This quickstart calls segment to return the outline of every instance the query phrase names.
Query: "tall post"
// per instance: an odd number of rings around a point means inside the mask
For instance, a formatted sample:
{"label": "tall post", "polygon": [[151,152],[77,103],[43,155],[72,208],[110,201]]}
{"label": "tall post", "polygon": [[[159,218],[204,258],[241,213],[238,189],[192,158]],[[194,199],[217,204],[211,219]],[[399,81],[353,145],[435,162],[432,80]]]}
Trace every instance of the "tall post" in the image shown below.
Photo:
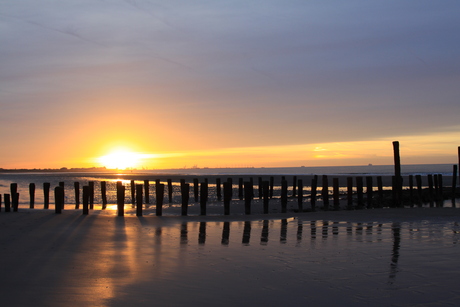
{"label": "tall post", "polygon": [[251,214],[251,207],[252,195],[252,191],[251,186],[252,188],[252,183],[250,182],[244,182],[244,195],[245,213],[247,215]]}
{"label": "tall post", "polygon": [[150,204],[149,193],[149,180],[144,180],[144,186],[145,202],[146,204]]}
{"label": "tall post", "polygon": [[230,213],[230,204],[232,197],[232,183],[228,181],[223,183],[224,195],[224,201],[223,199],[224,205],[224,215],[229,215]]}
{"label": "tall post", "polygon": [[5,212],[10,212],[11,210],[10,195],[11,194],[4,194],[5,210]]}
{"label": "tall post", "polygon": [[353,210],[353,178],[351,177],[347,177],[347,209],[349,210]]}
{"label": "tall post", "polygon": [[173,188],[172,181],[171,179],[167,179],[168,191],[168,202],[171,204],[173,201]]}
{"label": "tall post", "polygon": [[339,179],[337,178],[333,178],[333,198],[334,210],[340,210],[340,202],[339,195],[340,197],[339,190]]}
{"label": "tall post", "polygon": [[48,209],[49,207],[49,199],[50,183],[48,182],[44,182],[46,183],[43,183],[44,202],[44,209]]}
{"label": "tall post", "polygon": [[[298,208],[299,212],[303,212],[303,183],[302,179],[300,179],[297,181],[297,188],[298,192],[297,194]],[[295,185],[293,185],[293,195],[295,198],[296,191],[295,193],[294,187]]]}
{"label": "tall post", "polygon": [[90,210],[93,210],[94,208],[94,190],[95,192],[94,185],[94,181],[90,181],[89,183],[88,181],[89,191],[89,202]]}
{"label": "tall post", "polygon": [[455,204],[456,191],[457,179],[457,170],[458,166],[454,164],[453,167],[452,185],[452,203]]}
{"label": "tall post", "polygon": [[189,195],[190,189],[190,185],[184,182],[181,182],[181,196],[182,200],[181,207],[181,215],[183,216],[187,216],[188,211]]}
{"label": "tall post", "polygon": [[30,205],[31,210],[32,209],[34,208],[35,200],[35,185],[34,183],[30,183],[29,186]]}
{"label": "tall post", "polygon": [[296,197],[297,189],[297,176],[293,176],[293,184],[292,197]]}
{"label": "tall post", "polygon": [[102,209],[106,209],[107,205],[107,197],[106,193],[107,189],[107,182],[105,181],[101,181],[101,191],[102,205]]}
{"label": "tall post", "polygon": [[269,195],[270,199],[273,198],[274,184],[274,178],[272,175],[270,178],[270,191]]}
{"label": "tall post", "polygon": [[79,209],[80,203],[80,186],[79,182],[74,182],[75,199],[75,209]]}
{"label": "tall post", "polygon": [[317,175],[314,175],[311,182],[311,211],[314,212],[316,211],[316,204],[317,186]]}
{"label": "tall post", "polygon": [[270,187],[270,182],[268,181],[264,181],[262,182],[263,188],[263,208],[264,214],[268,214],[269,212],[269,205]]}
{"label": "tall post", "polygon": [[132,180],[131,179],[130,184],[131,200],[132,208],[136,207],[135,206],[136,200],[136,185],[134,180]]}
{"label": "tall post", "polygon": [[329,211],[329,198],[328,183],[328,179],[327,175],[323,175],[322,178],[322,189],[323,205],[323,209],[327,211],[328,209]]}
{"label": "tall post", "polygon": [[55,212],[56,214],[60,214],[62,211],[63,206],[62,202],[63,198],[62,196],[63,194],[63,190],[62,186],[58,186],[54,188],[55,204]]}
{"label": "tall post", "polygon": [[282,213],[286,213],[287,211],[287,180],[283,179],[281,182],[281,211]]}
{"label": "tall post", "polygon": [[202,215],[206,215],[206,206],[208,198],[208,184],[206,181],[201,183],[200,188],[201,195],[200,196],[200,214]]}
{"label": "tall post", "polygon": [[90,187],[88,186],[83,186],[83,210],[82,214],[84,215],[88,215],[89,213],[89,205],[90,191]]}
{"label": "tall post", "polygon": [[143,203],[143,188],[144,188],[142,184],[137,184],[136,187],[136,216],[142,216],[143,214],[143,207],[142,209]]}
{"label": "tall post", "polygon": [[11,183],[10,186],[11,199],[12,203],[13,210],[14,212],[18,211],[18,207],[19,199],[17,191],[18,187],[17,183]]}
{"label": "tall post", "polygon": [[243,183],[243,178],[239,178],[238,181],[238,196],[240,200],[243,200],[244,196]]}
{"label": "tall post", "polygon": [[125,192],[125,188],[122,183],[121,181],[117,181],[117,215],[120,216],[124,216],[124,208]]}
{"label": "tall post", "polygon": [[164,197],[164,193],[165,185],[158,182],[156,184],[156,216],[162,216],[162,212]]}
{"label": "tall post", "polygon": [[64,209],[65,203],[65,182],[59,182],[59,186],[62,187],[62,193],[60,193],[60,194],[62,198],[61,202],[62,208],[63,209]]}
{"label": "tall post", "polygon": [[399,142],[394,140],[393,145],[394,157],[395,183],[394,187],[396,191],[395,192],[396,199],[395,200],[395,206],[397,207],[401,207],[402,203],[401,198],[402,200],[402,193],[401,172],[401,168],[400,155]]}
{"label": "tall post", "polygon": [[221,184],[221,180],[220,178],[216,178],[216,192],[217,200],[220,201],[222,200],[222,195]]}

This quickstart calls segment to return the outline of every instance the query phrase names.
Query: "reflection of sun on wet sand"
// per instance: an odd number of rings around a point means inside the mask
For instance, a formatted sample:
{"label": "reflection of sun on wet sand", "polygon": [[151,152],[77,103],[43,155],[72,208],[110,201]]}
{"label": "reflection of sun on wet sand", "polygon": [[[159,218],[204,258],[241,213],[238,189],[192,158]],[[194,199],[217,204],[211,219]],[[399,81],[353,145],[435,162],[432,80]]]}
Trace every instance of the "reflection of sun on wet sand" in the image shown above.
{"label": "reflection of sun on wet sand", "polygon": [[46,306],[107,305],[111,306],[140,305],[178,306],[195,304],[233,306],[239,303],[243,305],[322,304],[336,304],[337,296],[344,305],[391,304],[402,302],[412,304],[426,299],[423,293],[429,293],[432,302],[458,303],[454,284],[449,282],[459,273],[456,267],[456,244],[459,238],[460,211],[453,208],[415,208],[411,209],[382,209],[347,212],[328,212],[242,216],[174,217],[114,217],[94,210],[91,215],[85,217],[74,211],[65,211],[60,215],[44,211],[26,211],[15,213],[0,213],[2,229],[0,235],[2,270],[0,280],[2,287],[2,300],[6,306]]}

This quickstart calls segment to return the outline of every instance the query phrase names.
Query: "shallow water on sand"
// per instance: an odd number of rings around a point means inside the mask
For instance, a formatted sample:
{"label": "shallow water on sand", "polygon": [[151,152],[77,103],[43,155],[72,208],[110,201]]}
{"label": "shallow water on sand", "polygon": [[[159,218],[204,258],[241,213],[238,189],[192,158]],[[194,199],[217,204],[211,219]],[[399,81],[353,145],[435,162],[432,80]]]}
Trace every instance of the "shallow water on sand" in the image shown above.
{"label": "shallow water on sand", "polygon": [[351,222],[327,220],[311,220],[300,217],[254,220],[209,220],[174,219],[151,217],[116,217],[104,215],[83,216],[68,212],[58,216],[52,214],[26,212],[0,215],[3,231],[0,237],[3,252],[0,259],[9,266],[3,268],[0,280],[4,300],[9,306],[20,305],[75,306],[85,304],[108,306],[152,306],[216,305],[233,306],[329,305],[353,306],[388,305],[400,306],[457,305],[460,301],[460,292],[456,283],[460,270],[458,263],[460,227],[456,218],[429,218],[425,220],[389,222]]}

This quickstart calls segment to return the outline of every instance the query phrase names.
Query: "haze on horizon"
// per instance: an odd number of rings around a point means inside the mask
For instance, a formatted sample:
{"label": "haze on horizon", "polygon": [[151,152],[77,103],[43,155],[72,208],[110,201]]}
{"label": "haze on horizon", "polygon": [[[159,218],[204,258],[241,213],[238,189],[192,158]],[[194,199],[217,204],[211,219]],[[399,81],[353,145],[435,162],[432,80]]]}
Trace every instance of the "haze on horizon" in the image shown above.
{"label": "haze on horizon", "polygon": [[460,1],[296,1],[193,1],[101,0],[35,1],[0,1],[0,122],[2,150],[0,154],[0,168],[48,168],[101,166],[99,157],[109,155],[119,148],[137,155],[138,167],[154,168],[263,166],[267,167],[392,164],[392,140],[401,141],[401,161],[406,164],[439,163],[456,163],[460,134],[460,86],[460,21]]}

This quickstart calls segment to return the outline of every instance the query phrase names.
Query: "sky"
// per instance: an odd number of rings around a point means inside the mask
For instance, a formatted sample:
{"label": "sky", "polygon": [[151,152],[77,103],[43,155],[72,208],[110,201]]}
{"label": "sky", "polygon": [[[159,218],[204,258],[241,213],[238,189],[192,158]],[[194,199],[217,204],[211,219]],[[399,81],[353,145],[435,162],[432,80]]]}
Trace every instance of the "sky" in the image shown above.
{"label": "sky", "polygon": [[211,167],[273,167],[393,164],[392,141],[400,141],[402,164],[457,163],[457,150],[460,143],[460,38],[460,1],[333,0],[329,1],[285,0],[204,1],[90,0],[0,0],[0,143],[0,168],[47,168],[103,166],[102,157],[120,149],[137,154],[137,167],[154,168]]}

